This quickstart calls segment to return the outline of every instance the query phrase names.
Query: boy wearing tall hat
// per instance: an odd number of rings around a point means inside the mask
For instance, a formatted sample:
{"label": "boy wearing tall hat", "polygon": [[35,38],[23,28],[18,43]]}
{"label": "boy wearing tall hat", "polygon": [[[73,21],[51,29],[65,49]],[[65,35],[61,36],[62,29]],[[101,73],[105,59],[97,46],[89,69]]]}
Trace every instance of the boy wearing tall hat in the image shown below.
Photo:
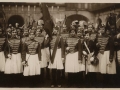
{"label": "boy wearing tall hat", "polygon": [[67,52],[65,63],[65,72],[68,73],[68,85],[71,86],[77,83],[77,77],[76,79],[77,74],[79,71],[79,64],[81,63],[82,59],[82,54],[81,56],[82,52],[81,54],[82,51],[80,38],[79,41],[76,35],[77,31],[75,29],[71,29],[69,32],[69,36],[66,40],[65,47],[66,45],[66,54]]}
{"label": "boy wearing tall hat", "polygon": [[[22,62],[21,54],[21,50],[22,44],[20,38],[17,37],[17,30],[15,29],[13,29],[11,33],[11,38],[7,39],[7,44],[5,46],[5,54],[6,58],[5,69],[5,74],[8,75],[9,79],[10,79],[17,84],[18,84],[19,80],[20,80],[19,75],[20,77],[23,71]],[[18,78],[18,82],[17,80]]]}
{"label": "boy wearing tall hat", "polygon": [[[77,83],[79,86],[83,85],[84,83],[85,85],[83,76],[85,71],[85,66],[83,60],[83,54],[81,54],[82,56],[81,62],[79,64],[79,72],[77,78],[78,78]],[[80,44],[79,45],[78,48],[80,45],[81,49],[80,48],[78,52],[80,52],[78,53],[82,52],[83,48],[84,43],[83,45],[84,37],[84,32],[81,26],[79,26],[77,32],[77,36],[78,40],[82,41],[78,43]],[[77,56],[80,57],[80,56],[81,55]]]}
{"label": "boy wearing tall hat", "polygon": [[97,44],[96,44],[99,49],[99,52],[97,58],[98,56],[99,62],[99,71],[103,77],[103,81],[104,85],[107,84],[108,84],[108,80],[110,80],[110,77],[115,74],[116,74],[116,65],[115,60],[114,45],[114,41],[112,37],[106,34],[105,30],[105,26],[104,25],[100,27],[99,30],[99,36],[97,38]]}
{"label": "boy wearing tall hat", "polygon": [[97,77],[96,79],[96,73],[99,72],[98,63],[99,61],[97,57],[98,53],[98,49],[96,45],[96,43],[97,43],[95,39],[97,38],[95,37],[93,37],[92,34],[93,33],[91,33],[87,31],[86,30],[85,34],[84,38],[85,37],[84,41],[83,50],[84,48],[83,53],[85,57],[86,55],[88,56],[84,58],[86,58],[86,70],[85,70],[87,73],[86,72],[87,76],[87,80],[89,80],[85,82],[88,82],[89,86],[92,86],[90,85],[95,86],[96,81]]}
{"label": "boy wearing tall hat", "polygon": [[41,74],[40,68],[41,66],[40,67],[41,59],[41,46],[39,42],[35,40],[35,31],[33,30],[32,29],[29,33],[29,40],[27,40],[27,41],[23,43],[22,52],[22,64],[24,65],[24,69],[23,74],[25,77],[25,82],[28,82],[30,86],[31,84],[33,86],[35,82],[38,82],[35,80],[39,80],[35,78],[37,77],[36,76]]}
{"label": "boy wearing tall hat", "polygon": [[58,87],[61,87],[61,71],[62,71],[64,67],[63,66],[64,60],[64,56],[62,52],[62,47],[64,46],[63,43],[63,39],[58,35],[59,33],[58,28],[55,27],[53,30],[52,34],[52,38],[50,42],[50,55],[51,57],[48,68],[52,69],[52,80],[51,87],[55,87],[56,84]]}

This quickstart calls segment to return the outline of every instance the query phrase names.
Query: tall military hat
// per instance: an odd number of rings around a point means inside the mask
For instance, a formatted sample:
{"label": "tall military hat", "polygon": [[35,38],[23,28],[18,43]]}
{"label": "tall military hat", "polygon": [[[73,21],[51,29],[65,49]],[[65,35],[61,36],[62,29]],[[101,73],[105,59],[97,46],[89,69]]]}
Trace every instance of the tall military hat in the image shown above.
{"label": "tall military hat", "polygon": [[58,27],[54,27],[53,30],[52,34],[57,31],[58,33],[59,29]]}
{"label": "tall military hat", "polygon": [[76,23],[74,24],[79,24],[79,21],[77,20],[73,21]]}
{"label": "tall military hat", "polygon": [[69,31],[70,34],[72,30],[73,31],[74,30],[76,34],[77,32],[77,30],[73,28],[72,27]]}
{"label": "tall military hat", "polygon": [[83,26],[88,24],[84,21],[82,20],[80,21],[79,22],[79,26]]}
{"label": "tall military hat", "polygon": [[84,28],[79,26],[77,30],[77,32],[80,31],[78,32],[83,32],[82,29],[82,28]]}
{"label": "tall military hat", "polygon": [[37,28],[39,28],[43,27],[43,25],[37,25]]}
{"label": "tall military hat", "polygon": [[37,23],[39,24],[37,25],[44,25],[44,21],[41,19],[40,20],[39,19]]}
{"label": "tall military hat", "polygon": [[23,28],[23,32],[28,31],[29,33],[29,28],[25,27]]}
{"label": "tall military hat", "polygon": [[93,25],[93,23],[89,22],[88,21],[88,26]]}
{"label": "tall military hat", "polygon": [[103,24],[99,26],[99,29],[104,28],[105,30],[105,25]]}
{"label": "tall military hat", "polygon": [[71,25],[76,25],[76,22],[74,21],[72,21]]}
{"label": "tall military hat", "polygon": [[84,26],[80,26],[79,25],[78,30],[80,30],[84,29]]}
{"label": "tall military hat", "polygon": [[59,30],[59,28],[58,27],[54,27],[53,30]]}
{"label": "tall military hat", "polygon": [[67,33],[67,26],[65,25],[64,24],[61,30],[61,33]]}
{"label": "tall military hat", "polygon": [[85,31],[84,33],[87,34],[89,33],[90,35],[89,31]]}
{"label": "tall military hat", "polygon": [[36,31],[32,29],[29,31],[29,35],[30,33],[34,33],[35,35]]}

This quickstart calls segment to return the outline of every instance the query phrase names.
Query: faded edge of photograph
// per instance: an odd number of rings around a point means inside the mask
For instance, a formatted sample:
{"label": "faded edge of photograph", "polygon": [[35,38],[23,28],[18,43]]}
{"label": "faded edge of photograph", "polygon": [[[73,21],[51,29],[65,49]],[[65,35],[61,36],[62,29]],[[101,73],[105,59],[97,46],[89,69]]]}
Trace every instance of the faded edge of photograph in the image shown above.
{"label": "faded edge of photograph", "polygon": [[39,2],[0,2],[0,79],[0,88],[120,88],[120,27],[120,3],[93,3],[67,2]]}

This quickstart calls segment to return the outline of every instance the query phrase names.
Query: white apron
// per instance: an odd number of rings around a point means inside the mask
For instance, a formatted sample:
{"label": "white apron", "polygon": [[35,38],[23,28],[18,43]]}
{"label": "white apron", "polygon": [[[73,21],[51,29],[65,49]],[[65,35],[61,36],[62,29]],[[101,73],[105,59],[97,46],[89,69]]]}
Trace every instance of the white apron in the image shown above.
{"label": "white apron", "polygon": [[65,68],[65,72],[74,73],[79,72],[79,67],[78,56],[78,52],[74,52],[76,53],[70,53],[66,55]]}
{"label": "white apron", "polygon": [[5,56],[3,51],[1,52],[0,53],[0,71],[4,72],[5,68]]}
{"label": "white apron", "polygon": [[17,54],[12,54],[12,56],[10,60],[9,57],[6,61],[5,66],[5,74],[15,74],[22,73],[23,72],[23,68],[22,63],[21,54],[19,53]]}
{"label": "white apron", "polygon": [[[49,61],[49,65],[48,68],[53,69],[60,69],[60,70],[64,68],[63,65],[61,58],[61,49],[57,49],[56,53],[53,64],[50,62]],[[53,51],[54,50],[51,50],[51,54]]]}
{"label": "white apron", "polygon": [[26,57],[26,61],[28,58],[28,66],[25,66],[24,69],[23,75],[25,76],[29,76],[40,75],[40,66],[38,56],[38,54],[32,55],[27,54]]}
{"label": "white apron", "polygon": [[104,54],[99,53],[98,55],[99,63],[99,72],[102,74],[116,74],[116,69],[115,56],[115,52],[114,55],[113,60],[110,67],[109,65],[108,67],[108,65],[110,61],[109,62],[109,57],[110,51],[104,51]]}
{"label": "white apron", "polygon": [[41,49],[41,55],[42,53],[41,59],[41,63],[40,64],[41,68],[43,68],[47,67],[47,65],[46,54],[45,49]]}

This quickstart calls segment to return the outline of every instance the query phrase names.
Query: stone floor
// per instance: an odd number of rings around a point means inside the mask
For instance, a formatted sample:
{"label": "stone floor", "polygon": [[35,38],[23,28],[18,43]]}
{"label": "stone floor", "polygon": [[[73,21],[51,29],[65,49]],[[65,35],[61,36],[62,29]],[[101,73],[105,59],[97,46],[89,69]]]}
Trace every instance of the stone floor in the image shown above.
{"label": "stone floor", "polygon": [[[24,78],[23,76],[21,77],[20,78],[15,76],[15,75],[10,78],[9,76],[9,79],[7,75],[6,77],[3,73],[1,76],[0,74],[0,80],[1,78],[0,83],[0,87],[5,88],[52,88],[50,87],[51,85],[51,79],[45,79],[44,82],[41,82],[40,78],[37,78],[32,81],[28,81],[30,80]],[[120,81],[119,83],[120,78],[118,81],[118,78],[116,78],[115,83],[111,84],[110,85],[108,81],[108,83],[104,83],[100,82],[102,81],[102,79],[100,76],[99,78],[96,83],[95,81],[94,84],[95,85],[90,85],[90,82],[86,80],[85,82],[80,84],[81,83],[75,84],[73,84],[70,86],[67,85],[67,80],[66,78],[62,78],[62,88],[120,88]],[[56,86],[55,88],[57,88]]]}

